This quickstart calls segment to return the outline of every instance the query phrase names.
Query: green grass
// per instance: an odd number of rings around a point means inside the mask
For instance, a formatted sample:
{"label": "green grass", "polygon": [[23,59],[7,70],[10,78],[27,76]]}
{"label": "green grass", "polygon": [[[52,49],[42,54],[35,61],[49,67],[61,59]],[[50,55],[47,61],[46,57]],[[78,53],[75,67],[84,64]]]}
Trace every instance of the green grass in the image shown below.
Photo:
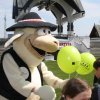
{"label": "green grass", "polygon": [[[48,69],[52,71],[54,74],[55,75],[60,78],[62,79],[66,79],[69,78],[69,75],[61,71],[59,67],[58,66],[56,61],[45,61],[45,63],[48,67]],[[74,77],[78,77],[82,79],[87,81],[90,86],[92,86],[93,81],[93,77],[94,73],[93,72],[87,75],[82,76],[80,75],[75,74],[77,73],[72,73],[70,76],[70,78]],[[61,93],[60,95],[61,91],[60,89],[56,89],[56,92],[57,96],[56,100],[59,100]]]}

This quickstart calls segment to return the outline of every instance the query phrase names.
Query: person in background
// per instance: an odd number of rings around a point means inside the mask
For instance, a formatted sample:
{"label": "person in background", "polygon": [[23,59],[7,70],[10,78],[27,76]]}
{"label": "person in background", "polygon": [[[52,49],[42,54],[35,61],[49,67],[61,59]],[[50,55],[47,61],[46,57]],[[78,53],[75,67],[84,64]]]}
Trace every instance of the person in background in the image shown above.
{"label": "person in background", "polygon": [[62,94],[60,100],[89,100],[91,97],[92,91],[90,87],[87,83],[87,82],[82,80],[78,78],[73,78],[69,80],[65,85],[62,90]]}
{"label": "person in background", "polygon": [[93,66],[95,70],[94,81],[93,85],[95,85],[95,83],[99,83],[100,85],[100,58],[99,58],[94,62]]}
{"label": "person in background", "polygon": [[91,100],[100,100],[100,58],[96,59],[96,60],[93,65],[93,66],[95,70],[94,80],[93,85],[92,93]]}

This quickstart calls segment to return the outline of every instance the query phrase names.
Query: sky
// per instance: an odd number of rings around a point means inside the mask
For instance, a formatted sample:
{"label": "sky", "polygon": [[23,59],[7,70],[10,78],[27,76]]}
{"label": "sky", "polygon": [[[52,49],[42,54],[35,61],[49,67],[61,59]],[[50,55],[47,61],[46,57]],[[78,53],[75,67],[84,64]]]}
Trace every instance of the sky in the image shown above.
{"label": "sky", "polygon": [[[75,22],[74,20],[74,32],[79,36],[89,36],[92,29],[94,25],[95,24],[99,24],[100,26],[100,0],[81,0],[81,2],[85,11],[85,16],[81,18],[76,20]],[[0,38],[3,38],[4,36],[4,16],[6,16],[6,28],[9,27],[15,23],[13,19],[12,18],[12,7],[13,3],[12,1],[14,0],[0,0]],[[38,11],[36,10],[38,9],[34,8],[30,11],[36,11],[41,17],[42,18],[46,20],[47,21],[51,22],[55,24],[56,22],[56,20],[52,13],[49,11],[42,10]],[[63,34],[67,34],[67,26],[65,23],[64,27],[64,31]],[[55,33],[57,33],[56,31]],[[9,34],[8,32],[7,34]]]}

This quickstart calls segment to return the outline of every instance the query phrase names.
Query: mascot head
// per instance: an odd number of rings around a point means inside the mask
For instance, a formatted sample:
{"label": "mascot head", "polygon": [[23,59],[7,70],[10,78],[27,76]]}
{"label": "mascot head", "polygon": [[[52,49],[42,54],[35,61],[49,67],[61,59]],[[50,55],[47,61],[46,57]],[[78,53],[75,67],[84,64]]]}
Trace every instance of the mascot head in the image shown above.
{"label": "mascot head", "polygon": [[59,49],[59,44],[58,40],[51,35],[51,31],[55,31],[57,27],[57,26],[48,22],[47,22],[40,18],[40,17],[37,13],[31,12],[28,13],[20,17],[17,23],[12,26],[8,28],[7,27],[7,31],[14,31],[14,36],[13,36],[5,43],[5,47],[10,46],[8,45],[12,44],[13,48],[20,57],[28,64],[32,66],[34,65],[38,65],[38,63],[44,59],[44,56],[46,52],[50,52],[51,53],[57,51],[58,47]]}

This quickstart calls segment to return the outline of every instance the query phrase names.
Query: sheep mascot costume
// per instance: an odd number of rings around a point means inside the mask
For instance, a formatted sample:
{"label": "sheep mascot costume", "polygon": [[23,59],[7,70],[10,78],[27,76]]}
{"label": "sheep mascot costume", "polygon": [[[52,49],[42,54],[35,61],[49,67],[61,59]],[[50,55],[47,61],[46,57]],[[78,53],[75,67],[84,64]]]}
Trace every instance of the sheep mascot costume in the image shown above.
{"label": "sheep mascot costume", "polygon": [[[13,36],[6,42],[4,46],[9,48],[5,50],[1,58],[0,71],[0,100],[45,100],[55,100],[55,93],[54,88],[62,88],[65,83],[66,83],[67,79],[63,80],[55,76],[54,75],[50,70],[49,72],[43,60],[46,53],[46,52],[50,52],[51,53],[57,51],[58,47],[59,47],[59,43],[56,38],[55,38],[50,34],[51,32],[56,30],[57,26],[46,21],[42,20],[38,14],[34,12],[30,12],[20,17],[18,22],[7,29],[7,31],[14,31],[14,36]],[[42,85],[42,80],[43,80],[48,84],[46,85]],[[41,72],[40,70],[41,68]]]}

